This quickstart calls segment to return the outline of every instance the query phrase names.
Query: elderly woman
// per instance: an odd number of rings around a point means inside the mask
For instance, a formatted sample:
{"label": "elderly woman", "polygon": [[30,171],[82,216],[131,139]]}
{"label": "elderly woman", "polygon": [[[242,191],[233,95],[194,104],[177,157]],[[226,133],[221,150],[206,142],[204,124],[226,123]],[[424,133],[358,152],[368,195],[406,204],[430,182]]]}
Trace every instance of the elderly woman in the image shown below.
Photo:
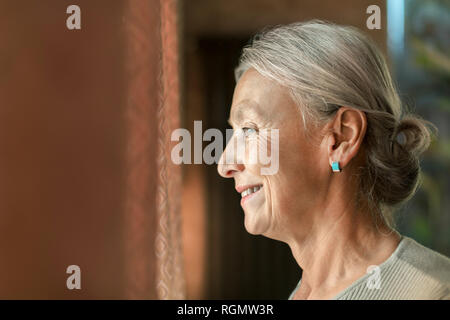
{"label": "elderly woman", "polygon": [[[391,222],[392,210],[412,196],[418,185],[419,155],[428,147],[430,140],[430,123],[404,111],[384,58],[378,48],[365,36],[354,28],[317,21],[305,23],[297,23],[266,30],[254,38],[252,44],[244,48],[236,73],[237,83],[234,93],[229,121],[235,131],[219,161],[218,171],[223,177],[234,178],[236,189],[242,196],[241,204],[245,214],[245,228],[249,233],[262,235],[288,244],[296,261],[303,271],[301,279],[289,299],[450,299],[450,259],[395,231]],[[279,169],[271,175],[261,174],[262,163],[248,161],[253,148],[246,148],[239,160],[239,153],[231,152],[233,161],[225,161],[230,155],[230,143],[250,144],[252,140],[260,148],[277,142],[279,149]],[[259,132],[278,129],[279,141],[272,140]],[[236,143],[239,133],[245,137]]]}

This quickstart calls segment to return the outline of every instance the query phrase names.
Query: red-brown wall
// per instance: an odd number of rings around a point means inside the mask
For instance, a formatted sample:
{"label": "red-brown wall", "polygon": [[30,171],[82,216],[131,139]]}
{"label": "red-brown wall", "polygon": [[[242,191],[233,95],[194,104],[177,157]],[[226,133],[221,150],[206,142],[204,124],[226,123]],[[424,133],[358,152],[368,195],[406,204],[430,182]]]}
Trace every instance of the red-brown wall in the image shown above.
{"label": "red-brown wall", "polygon": [[[123,115],[125,103],[123,50],[124,40],[122,24],[124,2],[103,0],[51,1],[1,1],[0,2],[0,298],[123,298],[123,243],[122,238],[124,163],[124,124]],[[69,31],[66,27],[66,7],[74,3],[81,7],[82,30]],[[66,267],[73,264],[81,267],[81,290],[67,290],[66,285]]]}

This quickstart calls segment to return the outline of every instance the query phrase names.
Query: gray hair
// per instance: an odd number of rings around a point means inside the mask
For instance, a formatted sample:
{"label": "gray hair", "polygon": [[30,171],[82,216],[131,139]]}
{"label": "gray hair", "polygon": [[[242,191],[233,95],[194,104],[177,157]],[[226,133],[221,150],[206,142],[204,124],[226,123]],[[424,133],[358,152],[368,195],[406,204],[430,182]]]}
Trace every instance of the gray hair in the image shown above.
{"label": "gray hair", "polygon": [[407,111],[401,102],[384,57],[376,45],[356,28],[348,26],[342,26],[317,20],[291,24],[267,29],[254,36],[250,44],[244,47],[235,75],[237,81],[247,69],[254,68],[261,74],[288,88],[293,100],[299,105],[305,129],[311,124],[319,125],[330,119],[341,106],[352,107],[365,112],[368,124],[363,144],[366,152],[365,166],[359,169],[358,177],[360,189],[357,199],[366,198],[372,212],[381,213],[376,217],[380,217],[389,225],[393,223],[389,213],[395,207],[412,197],[418,187],[420,170],[419,155],[427,149],[430,143],[432,124]]}

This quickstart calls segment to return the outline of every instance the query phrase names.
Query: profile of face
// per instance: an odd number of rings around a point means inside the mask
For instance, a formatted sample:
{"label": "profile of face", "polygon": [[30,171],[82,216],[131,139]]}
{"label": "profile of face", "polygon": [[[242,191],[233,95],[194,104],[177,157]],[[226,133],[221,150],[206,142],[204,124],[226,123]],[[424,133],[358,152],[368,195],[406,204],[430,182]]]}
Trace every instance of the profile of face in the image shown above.
{"label": "profile of face", "polygon": [[[233,97],[229,121],[235,132],[244,132],[244,142],[236,142],[237,134],[233,134],[219,161],[218,170],[220,175],[226,178],[234,178],[236,190],[242,195],[241,203],[245,216],[244,224],[247,231],[252,234],[258,234],[286,242],[289,237],[294,237],[295,232],[306,232],[314,223],[309,214],[324,204],[327,192],[323,186],[327,184],[330,177],[330,170],[328,140],[323,138],[324,128],[310,129],[306,136],[299,108],[292,99],[287,88],[262,75],[251,67],[242,76],[236,86]],[[250,148],[246,148],[242,159],[238,159],[239,153],[232,152],[233,162],[228,159],[231,147],[236,144],[257,141],[256,145],[265,146],[271,143],[266,137],[259,134],[262,130],[271,130],[278,129],[279,167],[276,173],[268,175],[262,174],[262,164],[248,161]],[[302,226],[300,230],[293,231],[290,226]]]}

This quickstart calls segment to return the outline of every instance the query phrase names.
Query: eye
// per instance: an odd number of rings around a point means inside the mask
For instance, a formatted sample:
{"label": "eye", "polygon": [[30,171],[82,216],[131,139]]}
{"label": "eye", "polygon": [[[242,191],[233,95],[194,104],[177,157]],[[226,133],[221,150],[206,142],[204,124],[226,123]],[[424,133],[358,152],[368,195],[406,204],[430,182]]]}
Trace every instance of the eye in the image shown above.
{"label": "eye", "polygon": [[245,127],[241,129],[243,130],[245,136],[248,136],[257,132],[257,130],[253,128]]}

